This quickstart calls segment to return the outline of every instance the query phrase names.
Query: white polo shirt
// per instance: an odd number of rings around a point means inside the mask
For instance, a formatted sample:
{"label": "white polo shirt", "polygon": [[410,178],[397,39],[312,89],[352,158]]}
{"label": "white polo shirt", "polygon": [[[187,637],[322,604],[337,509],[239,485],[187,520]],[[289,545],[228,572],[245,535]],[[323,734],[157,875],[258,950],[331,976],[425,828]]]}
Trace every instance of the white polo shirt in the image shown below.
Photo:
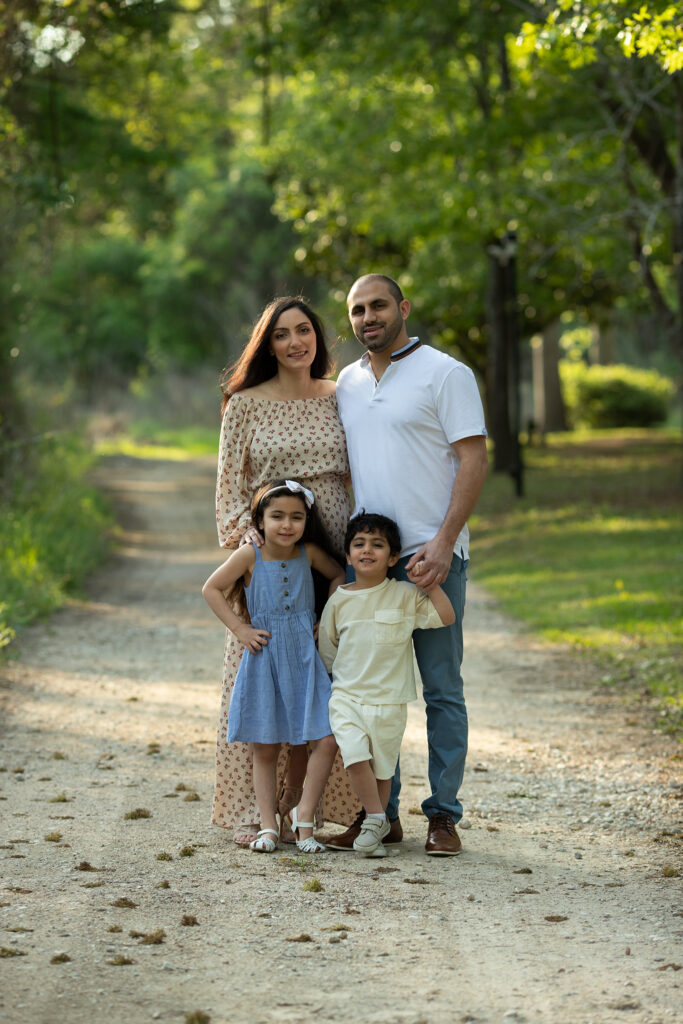
{"label": "white polo shirt", "polygon": [[[401,557],[411,554],[437,533],[446,515],[459,462],[450,444],[469,436],[486,436],[483,408],[473,372],[462,363],[413,337],[409,345],[392,354],[392,360],[378,383],[367,353],[357,362],[341,370],[337,385],[338,410],[346,434],[356,510],[384,514],[398,523],[402,541]],[[457,539],[454,551],[466,560],[469,556],[469,532],[466,524]]]}

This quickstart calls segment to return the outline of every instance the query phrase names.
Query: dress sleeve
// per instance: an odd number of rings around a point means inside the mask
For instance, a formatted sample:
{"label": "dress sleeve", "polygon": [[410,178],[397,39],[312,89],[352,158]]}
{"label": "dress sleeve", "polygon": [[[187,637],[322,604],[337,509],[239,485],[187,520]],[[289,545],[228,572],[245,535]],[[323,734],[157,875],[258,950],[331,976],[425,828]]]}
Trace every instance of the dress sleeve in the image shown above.
{"label": "dress sleeve", "polygon": [[236,548],[250,523],[250,512],[251,496],[248,478],[249,448],[251,432],[249,425],[249,403],[232,397],[227,405],[221,426],[216,491],[216,511],[218,536],[221,547]]}
{"label": "dress sleeve", "polygon": [[324,609],[319,626],[318,637],[318,644],[320,656],[329,674],[332,672],[332,666],[337,653],[339,640],[336,627],[336,618],[334,614],[334,602],[329,600]]}

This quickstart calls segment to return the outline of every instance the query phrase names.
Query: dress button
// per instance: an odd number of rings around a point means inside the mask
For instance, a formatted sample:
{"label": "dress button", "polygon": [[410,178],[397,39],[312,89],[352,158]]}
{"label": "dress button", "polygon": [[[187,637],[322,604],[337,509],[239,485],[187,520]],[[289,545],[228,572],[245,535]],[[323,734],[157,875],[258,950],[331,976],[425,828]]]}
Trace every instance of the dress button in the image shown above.
{"label": "dress button", "polygon": [[289,592],[287,591],[285,591],[284,594],[285,597],[289,596]]}
{"label": "dress button", "polygon": [[282,562],[281,565],[282,568],[285,568],[286,567],[286,563],[284,562]]}
{"label": "dress button", "polygon": [[289,610],[290,608],[290,606],[289,605],[285,605],[284,608],[285,610]]}
{"label": "dress button", "polygon": [[288,577],[284,577],[283,580],[284,583],[288,583]]}

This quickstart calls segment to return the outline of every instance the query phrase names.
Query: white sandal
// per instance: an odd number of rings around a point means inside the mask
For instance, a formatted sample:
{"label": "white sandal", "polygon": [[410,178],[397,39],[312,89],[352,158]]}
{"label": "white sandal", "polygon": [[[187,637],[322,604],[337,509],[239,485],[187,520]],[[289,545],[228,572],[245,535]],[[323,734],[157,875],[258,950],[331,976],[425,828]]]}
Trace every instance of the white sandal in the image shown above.
{"label": "white sandal", "polygon": [[314,822],[303,822],[298,819],[297,814],[298,807],[294,807],[291,811],[292,830],[294,834],[296,845],[299,851],[304,853],[315,854],[321,853],[325,850],[325,846],[316,840],[312,835],[301,841],[298,837],[298,831],[300,827],[313,828]]}
{"label": "white sandal", "polygon": [[[250,843],[249,848],[255,852],[263,852],[270,853],[274,852],[277,847],[279,838],[279,833],[274,829],[267,828],[257,832],[257,838]],[[270,838],[271,834],[275,839]]]}

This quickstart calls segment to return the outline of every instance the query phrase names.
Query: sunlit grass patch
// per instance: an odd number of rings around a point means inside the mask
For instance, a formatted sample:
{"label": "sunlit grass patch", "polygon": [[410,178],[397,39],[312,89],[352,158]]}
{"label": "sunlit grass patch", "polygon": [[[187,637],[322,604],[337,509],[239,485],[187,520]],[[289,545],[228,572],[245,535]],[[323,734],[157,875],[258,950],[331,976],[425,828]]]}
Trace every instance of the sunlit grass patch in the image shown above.
{"label": "sunlit grass patch", "polygon": [[127,433],[99,440],[96,444],[95,449],[97,455],[125,455],[140,459],[167,459],[173,461],[184,461],[199,455],[215,455],[217,451],[220,422],[217,415],[215,428],[189,426],[174,428],[163,426],[152,420],[140,420],[131,422]]}
{"label": "sunlit grass patch", "polygon": [[491,475],[471,523],[473,545],[471,573],[498,597],[504,609],[546,639],[589,652],[607,664],[606,679],[624,681],[662,699],[666,724],[683,715],[682,676],[671,667],[683,651],[683,529],[681,525],[680,450],[678,438],[667,432],[644,431],[555,436],[548,447],[526,450],[526,496],[515,499],[509,477]]}

